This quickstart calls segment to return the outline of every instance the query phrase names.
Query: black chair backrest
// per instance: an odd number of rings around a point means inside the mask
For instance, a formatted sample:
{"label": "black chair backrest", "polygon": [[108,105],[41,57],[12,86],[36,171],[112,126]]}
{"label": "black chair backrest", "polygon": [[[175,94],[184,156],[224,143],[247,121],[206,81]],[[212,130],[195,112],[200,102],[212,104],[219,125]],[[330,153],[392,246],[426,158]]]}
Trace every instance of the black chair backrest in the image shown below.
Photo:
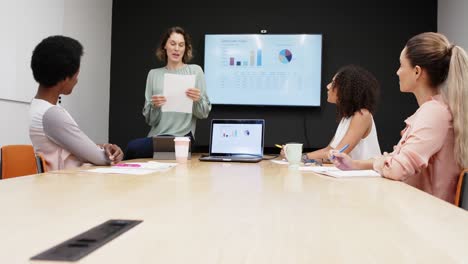
{"label": "black chair backrest", "polygon": [[36,156],[36,161],[38,173],[43,173],[45,170],[45,168],[43,168],[42,158],[40,156]]}
{"label": "black chair backrest", "polygon": [[464,173],[464,175],[463,180],[461,185],[460,194],[459,207],[463,208],[466,210],[468,210],[468,186],[467,188],[468,182],[467,184],[468,178],[468,171]]}

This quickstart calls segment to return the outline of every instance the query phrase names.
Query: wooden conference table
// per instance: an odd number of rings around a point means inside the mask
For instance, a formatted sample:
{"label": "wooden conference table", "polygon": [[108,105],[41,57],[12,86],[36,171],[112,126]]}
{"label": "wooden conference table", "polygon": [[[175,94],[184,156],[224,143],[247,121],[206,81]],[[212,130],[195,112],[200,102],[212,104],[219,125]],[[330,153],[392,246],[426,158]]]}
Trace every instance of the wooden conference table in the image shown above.
{"label": "wooden conference table", "polygon": [[266,160],[256,164],[199,162],[196,158],[185,165],[180,165],[167,171],[146,175],[117,175],[90,173],[77,170],[61,171],[0,181],[0,263],[58,263],[33,261],[29,258],[109,219],[136,219],[144,221],[77,262],[80,263],[228,263],[468,263],[468,213],[456,207],[400,182],[379,178],[338,179],[296,170]]}

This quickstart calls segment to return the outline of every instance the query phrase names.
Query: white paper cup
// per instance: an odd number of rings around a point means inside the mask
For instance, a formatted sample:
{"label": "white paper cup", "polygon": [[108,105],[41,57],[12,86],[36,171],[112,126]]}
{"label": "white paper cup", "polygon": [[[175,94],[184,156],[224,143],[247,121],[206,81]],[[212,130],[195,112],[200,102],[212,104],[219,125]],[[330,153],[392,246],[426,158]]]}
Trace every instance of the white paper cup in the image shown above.
{"label": "white paper cup", "polygon": [[188,153],[190,141],[190,138],[188,137],[176,137],[174,138],[175,146],[175,153],[176,161],[179,163],[186,163],[188,159]]}

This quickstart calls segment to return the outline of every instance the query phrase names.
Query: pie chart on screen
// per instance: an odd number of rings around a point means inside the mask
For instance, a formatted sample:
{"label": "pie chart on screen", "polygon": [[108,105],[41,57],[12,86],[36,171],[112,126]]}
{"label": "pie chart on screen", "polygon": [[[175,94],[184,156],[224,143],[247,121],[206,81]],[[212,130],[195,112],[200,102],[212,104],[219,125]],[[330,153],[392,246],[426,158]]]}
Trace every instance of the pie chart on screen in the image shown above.
{"label": "pie chart on screen", "polygon": [[279,52],[279,59],[281,63],[285,64],[289,63],[292,59],[292,55],[291,51],[287,49],[284,49]]}

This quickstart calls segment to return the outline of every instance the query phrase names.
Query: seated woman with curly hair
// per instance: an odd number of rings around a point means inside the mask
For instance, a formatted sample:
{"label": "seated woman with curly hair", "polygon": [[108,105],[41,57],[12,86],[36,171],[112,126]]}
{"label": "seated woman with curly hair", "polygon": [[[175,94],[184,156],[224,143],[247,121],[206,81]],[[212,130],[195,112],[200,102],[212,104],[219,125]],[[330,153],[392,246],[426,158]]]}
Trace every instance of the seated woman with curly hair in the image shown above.
{"label": "seated woman with curly hair", "polygon": [[339,69],[331,81],[327,86],[327,102],[337,105],[337,120],[340,121],[335,134],[330,143],[327,147],[308,153],[304,153],[301,161],[327,159],[331,149],[340,149],[348,144],[349,146],[344,152],[348,154],[355,159],[367,159],[381,154],[377,137],[377,133],[373,117],[376,108],[376,104],[379,91],[379,84],[375,77],[368,71],[361,67],[354,65],[348,65]]}

